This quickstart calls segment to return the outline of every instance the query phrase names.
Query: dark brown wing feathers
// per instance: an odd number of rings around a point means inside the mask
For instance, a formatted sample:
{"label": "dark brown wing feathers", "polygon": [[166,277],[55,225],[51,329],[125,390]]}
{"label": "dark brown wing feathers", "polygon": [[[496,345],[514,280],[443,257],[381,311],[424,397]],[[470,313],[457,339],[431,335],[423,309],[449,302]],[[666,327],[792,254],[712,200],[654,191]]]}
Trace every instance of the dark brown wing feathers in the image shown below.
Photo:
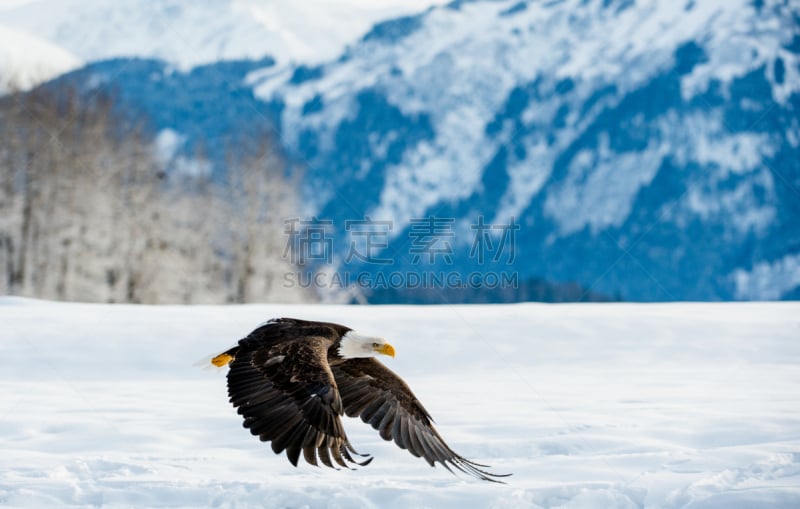
{"label": "dark brown wing feathers", "polygon": [[374,358],[339,360],[329,365],[329,349],[350,329],[337,324],[282,318],[271,321],[255,330],[226,353],[233,358],[228,375],[228,389],[230,400],[244,418],[244,426],[263,441],[269,441],[275,454],[285,450],[289,461],[296,466],[301,454],[308,463],[349,468],[349,464],[367,465],[373,458],[358,462],[352,456],[357,454],[347,439],[341,420],[342,415],[357,416],[377,430],[383,439],[392,441],[415,456],[424,458],[431,466],[439,463],[452,472],[451,467],[483,480],[499,482],[498,477],[506,477],[484,471],[485,466],[470,461],[452,451],[432,425],[432,418],[402,379]]}
{"label": "dark brown wing feathers", "polygon": [[[349,463],[367,464],[371,459],[358,463],[351,454],[358,454],[348,441],[341,422],[343,406],[335,381],[327,362],[327,351],[333,340],[323,336],[304,336],[302,330],[299,336],[289,334],[285,322],[275,327],[263,326],[241,341],[235,352],[228,376],[228,390],[231,402],[244,418],[244,426],[263,441],[270,441],[274,452],[279,453],[285,450],[290,463],[297,465],[300,454],[311,464],[317,464],[317,457],[325,466],[333,466],[333,462],[347,468]],[[320,332],[312,327],[307,332]]]}
{"label": "dark brown wing feathers", "polygon": [[346,413],[350,417],[359,417],[379,432],[380,436],[386,440],[393,440],[400,448],[408,450],[415,456],[424,458],[431,466],[438,462],[450,471],[452,466],[463,472],[483,480],[501,482],[496,478],[506,476],[489,473],[481,469],[484,465],[472,462],[452,451],[433,426],[430,415],[403,380],[377,360],[372,358],[351,359],[332,367]]}

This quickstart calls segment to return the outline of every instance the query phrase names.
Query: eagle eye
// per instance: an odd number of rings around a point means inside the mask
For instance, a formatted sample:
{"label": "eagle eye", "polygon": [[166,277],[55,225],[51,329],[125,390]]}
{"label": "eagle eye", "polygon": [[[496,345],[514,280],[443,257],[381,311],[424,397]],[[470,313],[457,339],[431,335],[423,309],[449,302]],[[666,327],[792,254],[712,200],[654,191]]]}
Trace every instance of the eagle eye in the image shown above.
{"label": "eagle eye", "polygon": [[372,347],[375,348],[379,347],[380,346],[379,343],[375,342],[373,344],[372,342]]}

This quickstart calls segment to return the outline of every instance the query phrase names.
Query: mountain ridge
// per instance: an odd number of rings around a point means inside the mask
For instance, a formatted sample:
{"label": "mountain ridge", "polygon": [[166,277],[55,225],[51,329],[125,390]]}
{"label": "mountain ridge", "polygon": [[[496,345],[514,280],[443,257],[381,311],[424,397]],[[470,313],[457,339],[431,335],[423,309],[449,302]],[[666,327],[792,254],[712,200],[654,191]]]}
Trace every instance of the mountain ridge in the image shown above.
{"label": "mountain ridge", "polygon": [[[544,3],[476,2],[452,4],[417,16],[402,37],[366,38],[344,57],[317,70],[317,79],[255,91],[263,97],[283,99],[282,140],[309,164],[312,181],[308,200],[318,199],[320,214],[335,217],[336,202],[330,196],[348,200],[350,209],[402,225],[432,212],[465,221],[481,211],[497,223],[516,216],[527,231],[517,249],[529,261],[518,265],[524,275],[546,274],[561,281],[576,279],[607,294],[622,293],[625,298],[649,300],[765,298],[768,294],[742,283],[759,262],[790,267],[799,247],[797,242],[798,124],[800,105],[796,27],[799,14],[778,2],[687,3],[683,6],[661,3],[563,1]],[[372,191],[353,195],[355,182]],[[398,239],[409,230],[395,228]]]}
{"label": "mountain ridge", "polygon": [[[271,60],[212,63],[185,71],[161,63],[146,71],[124,72],[129,60],[96,63],[69,76],[84,87],[98,86],[97,75],[114,76],[127,104],[153,118],[153,133],[171,129],[186,141],[180,149],[191,155],[193,144],[211,132],[219,143],[274,120],[280,142],[295,163],[305,167],[305,214],[331,220],[339,268],[348,246],[344,222],[368,217],[393,223],[387,239],[397,246],[395,269],[470,271],[516,270],[523,280],[545,276],[557,282],[576,281],[589,291],[631,300],[709,300],[793,298],[800,286],[800,39],[800,10],[777,1],[691,2],[676,4],[625,1],[490,2],[481,0],[451,4],[378,24],[334,59],[282,68]],[[453,220],[453,257],[445,265],[415,266],[408,250],[413,220],[430,216]],[[471,229],[480,215],[492,224],[519,223],[515,261],[499,266],[480,264],[470,256]],[[378,273],[386,268],[365,262],[353,269]],[[195,110],[179,114],[187,103]]]}

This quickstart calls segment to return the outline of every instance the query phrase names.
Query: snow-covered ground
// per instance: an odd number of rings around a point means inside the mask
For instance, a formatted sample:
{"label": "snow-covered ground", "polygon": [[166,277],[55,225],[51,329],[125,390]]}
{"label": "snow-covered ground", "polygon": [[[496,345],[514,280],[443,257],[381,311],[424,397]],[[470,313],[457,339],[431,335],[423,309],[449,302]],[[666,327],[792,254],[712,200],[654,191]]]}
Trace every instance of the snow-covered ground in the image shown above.
{"label": "snow-covered ground", "polygon": [[[407,508],[650,507],[667,508],[800,507],[800,303],[652,304],[343,307],[311,305],[263,305],[216,307],[160,307],[59,304],[0,297],[0,507],[134,507]],[[366,424],[348,418],[345,424],[355,447],[376,457],[370,466],[356,471],[337,471],[303,465],[296,469],[250,435],[227,402],[224,375],[194,368],[195,360],[224,349],[266,319],[277,315],[339,321],[366,333],[387,337],[399,354],[386,363],[406,379],[436,419],[440,431],[456,451],[501,473],[514,473],[506,486],[455,477],[381,440]]]}

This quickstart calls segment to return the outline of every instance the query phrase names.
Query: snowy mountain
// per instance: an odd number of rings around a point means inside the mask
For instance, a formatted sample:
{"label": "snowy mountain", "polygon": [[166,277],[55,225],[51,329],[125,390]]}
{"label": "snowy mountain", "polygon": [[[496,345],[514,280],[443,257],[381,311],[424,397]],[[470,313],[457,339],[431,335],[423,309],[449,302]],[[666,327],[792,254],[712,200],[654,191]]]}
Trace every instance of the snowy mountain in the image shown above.
{"label": "snowy mountain", "polygon": [[0,95],[15,90],[25,90],[45,81],[52,79],[64,73],[75,69],[83,65],[79,58],[59,47],[53,45],[28,33],[0,24]]}
{"label": "snowy mountain", "polygon": [[282,66],[292,62],[313,63],[337,57],[347,44],[355,41],[377,21],[423,10],[437,0],[384,0],[380,2],[353,0],[288,2],[277,0],[206,0],[191,2],[176,0],[153,0],[145,2],[138,0],[21,0],[4,8],[0,3],[0,23],[38,36],[88,62],[123,57],[156,58],[185,69],[222,60],[260,59],[269,55]]}
{"label": "snowy mountain", "polygon": [[411,220],[432,214],[454,219],[457,225],[474,224],[480,214],[489,222],[502,223],[513,217],[521,224],[515,266],[524,273],[578,281],[607,294],[646,300],[755,298],[779,298],[800,284],[800,207],[797,194],[800,183],[800,6],[783,2],[721,1],[655,2],[566,0],[549,2],[461,2],[380,25],[336,61],[314,68],[304,79],[256,84],[257,95],[281,103],[281,134],[287,148],[308,164],[309,196],[320,216],[342,219],[357,213],[394,221],[393,236],[407,237]]}
{"label": "snowy mountain", "polygon": [[[577,283],[603,295],[645,300],[780,299],[800,296],[800,5],[781,1],[719,0],[692,1],[570,0],[539,2],[459,1],[362,29],[345,29],[319,15],[291,25],[302,7],[258,2],[198,2],[195,7],[165,0],[148,3],[146,14],[136,2],[57,2],[52,9],[65,15],[36,18],[36,2],[3,12],[0,22],[34,30],[86,60],[127,55],[155,57],[100,61],[63,78],[89,91],[101,86],[115,90],[128,110],[147,118],[153,133],[170,132],[174,149],[191,156],[199,143],[223,172],[224,148],[273,122],[288,154],[305,168],[305,215],[331,221],[339,264],[347,255],[346,221],[368,218],[391,222],[387,248],[374,257],[394,260],[391,270],[446,270],[460,273],[514,271],[524,280],[535,278]],[[474,259],[473,242],[481,216],[490,225],[518,224],[513,258],[487,264]],[[446,221],[450,253],[421,268],[414,260],[415,224],[429,215]],[[259,37],[267,25],[256,11],[266,4],[283,27],[326,25],[332,32],[297,29],[309,51],[281,36]],[[108,20],[84,34],[80,29],[86,15]],[[363,26],[383,18],[363,16],[368,4],[352,3]],[[354,261],[355,270],[382,272],[386,266]]]}

